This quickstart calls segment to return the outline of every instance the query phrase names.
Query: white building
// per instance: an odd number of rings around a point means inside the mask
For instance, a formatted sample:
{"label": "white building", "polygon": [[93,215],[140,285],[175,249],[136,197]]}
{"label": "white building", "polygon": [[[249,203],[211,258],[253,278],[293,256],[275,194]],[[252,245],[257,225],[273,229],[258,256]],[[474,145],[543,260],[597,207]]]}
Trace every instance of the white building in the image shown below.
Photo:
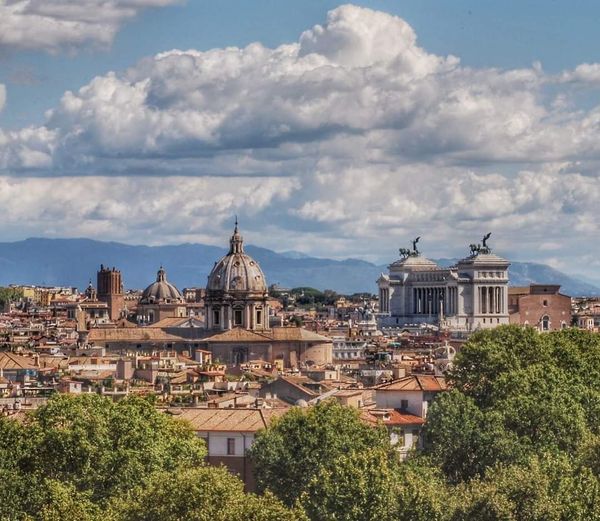
{"label": "white building", "polygon": [[332,337],[333,345],[333,359],[338,361],[349,360],[359,360],[364,359],[366,349],[368,344],[366,340],[362,339],[350,339],[344,336]]}
{"label": "white building", "polygon": [[471,255],[461,260],[454,266],[444,268],[420,254],[416,247],[418,239],[414,241],[412,250],[400,249],[402,258],[390,265],[388,274],[382,273],[378,281],[380,303],[379,324],[382,328],[397,327],[416,324],[435,323],[452,330],[471,331],[482,328],[489,328],[509,323],[508,302],[508,261],[492,253],[486,242],[490,235],[484,237],[483,246],[471,244]]}
{"label": "white building", "polygon": [[444,377],[428,375],[409,375],[389,383],[382,384],[375,387],[375,399],[377,408],[386,409],[395,409],[418,416],[425,419],[428,408],[432,401],[439,393],[447,390],[447,386]]}

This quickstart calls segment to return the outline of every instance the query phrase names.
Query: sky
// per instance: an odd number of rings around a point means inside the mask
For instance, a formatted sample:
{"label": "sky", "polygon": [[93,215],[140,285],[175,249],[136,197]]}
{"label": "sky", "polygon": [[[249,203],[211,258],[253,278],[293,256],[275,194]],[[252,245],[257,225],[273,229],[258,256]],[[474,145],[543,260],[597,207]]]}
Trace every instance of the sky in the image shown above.
{"label": "sky", "polygon": [[226,243],[236,214],[247,242],[279,251],[293,250],[321,257],[392,261],[418,235],[423,253],[433,258],[462,256],[489,231],[494,251],[510,259],[542,262],[567,272],[600,281],[599,203],[600,195],[600,3],[593,1],[378,0],[347,4],[323,0],[0,0],[0,206],[3,210],[0,240],[8,241],[34,237],[85,237],[136,244]]}

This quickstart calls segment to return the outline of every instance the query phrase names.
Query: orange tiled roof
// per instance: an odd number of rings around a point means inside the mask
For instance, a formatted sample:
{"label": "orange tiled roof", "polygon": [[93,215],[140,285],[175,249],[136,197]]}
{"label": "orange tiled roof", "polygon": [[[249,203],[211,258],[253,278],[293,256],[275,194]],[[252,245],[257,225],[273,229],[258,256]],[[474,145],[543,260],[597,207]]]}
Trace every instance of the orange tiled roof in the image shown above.
{"label": "orange tiled roof", "polygon": [[27,369],[37,369],[34,358],[21,356],[13,353],[6,352],[4,353],[0,353],[0,368],[4,370]]}
{"label": "orange tiled roof", "polygon": [[188,422],[194,430],[199,431],[222,432],[255,432],[268,426],[273,418],[280,416],[285,413],[287,409],[215,409],[192,408],[194,409],[182,409],[182,413],[176,417]]}
{"label": "orange tiled roof", "polygon": [[406,413],[396,409],[372,409],[368,410],[364,410],[361,414],[362,419],[370,423],[377,423],[381,422],[385,425],[421,425],[425,423],[424,419],[422,417]]}
{"label": "orange tiled roof", "polygon": [[427,375],[409,375],[389,383],[382,384],[374,388],[378,391],[443,391],[447,390],[447,385],[444,377]]}
{"label": "orange tiled roof", "polygon": [[[198,329],[195,339],[209,343],[218,342],[255,342],[259,343],[278,342],[297,342],[330,343],[331,339],[303,328],[295,327],[275,327],[270,330],[264,331],[254,331],[241,328],[234,328],[230,330],[214,332]],[[88,339],[90,343],[97,342],[139,342],[150,341],[165,342],[190,341],[190,338],[167,332],[163,327],[155,327],[156,325],[145,327],[92,328],[89,332]],[[189,319],[176,319],[183,322]],[[165,321],[161,321],[167,328]]]}
{"label": "orange tiled roof", "polygon": [[157,328],[170,327],[176,327],[186,323],[190,320],[190,317],[167,317],[150,325],[149,327]]}
{"label": "orange tiled roof", "polygon": [[210,334],[204,340],[208,342],[268,342],[272,340],[270,336],[267,332],[263,333],[264,332],[259,333],[241,328],[236,328],[229,330]]}
{"label": "orange tiled roof", "polygon": [[315,342],[332,343],[330,338],[299,327],[273,327],[271,331],[274,340],[287,341],[302,341]]}
{"label": "orange tiled roof", "polygon": [[162,341],[173,342],[185,340],[181,337],[176,335],[170,334],[159,328],[145,327],[136,327],[130,328],[123,328],[103,329],[97,328],[91,329],[88,336],[88,340],[91,344],[95,341],[111,341],[115,342],[122,341],[137,341],[141,342],[148,341]]}

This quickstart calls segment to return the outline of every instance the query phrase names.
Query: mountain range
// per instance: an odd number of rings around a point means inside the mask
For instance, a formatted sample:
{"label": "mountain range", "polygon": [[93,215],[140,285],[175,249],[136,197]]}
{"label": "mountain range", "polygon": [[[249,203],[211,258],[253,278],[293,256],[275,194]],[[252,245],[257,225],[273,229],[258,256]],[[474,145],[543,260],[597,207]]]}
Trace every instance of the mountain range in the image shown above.
{"label": "mountain range", "polygon": [[[121,270],[126,288],[142,289],[154,281],[158,269],[162,264],[167,272],[168,280],[180,288],[205,286],[208,275],[215,262],[227,251],[223,248],[200,244],[189,244],[156,246],[128,245],[115,242],[105,242],[87,239],[55,239],[32,238],[21,241],[0,243],[0,285],[17,284],[49,285],[86,287],[89,280],[95,281],[96,272],[101,264]],[[269,249],[248,245],[244,249],[260,263],[269,284],[276,283],[285,287],[311,286],[320,289],[331,289],[344,294],[359,292],[376,292],[376,281],[381,272],[386,272],[388,267],[356,259],[337,260],[311,257],[296,251],[278,253]],[[589,295],[600,295],[600,287],[589,282],[568,275],[543,264],[528,262],[512,262],[510,269],[510,285],[520,286],[536,283],[561,284],[563,293],[574,296]],[[445,266],[455,263],[457,259],[438,259],[438,264]]]}

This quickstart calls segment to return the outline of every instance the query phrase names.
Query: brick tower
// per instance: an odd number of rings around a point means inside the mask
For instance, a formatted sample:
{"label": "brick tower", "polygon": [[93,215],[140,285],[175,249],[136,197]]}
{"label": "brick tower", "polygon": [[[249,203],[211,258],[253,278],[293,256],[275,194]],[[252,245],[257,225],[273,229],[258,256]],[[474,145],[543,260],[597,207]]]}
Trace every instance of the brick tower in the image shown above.
{"label": "brick tower", "polygon": [[97,273],[97,297],[99,301],[106,302],[108,306],[110,319],[115,320],[119,319],[125,307],[124,299],[123,286],[121,272],[115,268],[107,268],[102,265]]}

